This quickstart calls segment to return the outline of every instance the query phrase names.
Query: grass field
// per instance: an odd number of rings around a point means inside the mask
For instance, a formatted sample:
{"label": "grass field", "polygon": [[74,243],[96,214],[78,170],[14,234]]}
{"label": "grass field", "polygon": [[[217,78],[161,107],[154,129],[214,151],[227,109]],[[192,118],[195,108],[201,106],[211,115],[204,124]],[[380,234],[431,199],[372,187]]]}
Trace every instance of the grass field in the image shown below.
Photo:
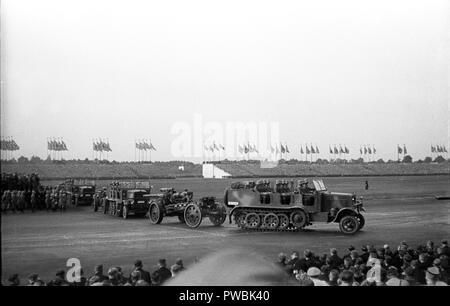
{"label": "grass field", "polygon": [[[214,251],[229,248],[242,247],[256,251],[273,260],[280,251],[289,252],[309,248],[318,253],[327,252],[330,247],[337,247],[341,253],[350,245],[359,246],[369,243],[379,245],[387,243],[395,247],[402,239],[413,245],[432,240],[437,242],[442,238],[450,239],[450,201],[439,201],[433,198],[438,194],[449,194],[450,176],[407,176],[403,177],[367,177],[323,178],[330,191],[354,192],[364,197],[364,204],[366,208],[366,227],[354,236],[345,236],[339,232],[337,224],[315,224],[304,231],[293,233],[246,232],[227,222],[221,227],[213,227],[207,219],[198,229],[192,230],[179,223],[176,218],[166,218],[161,225],[150,225],[147,219],[133,218],[126,220],[99,213],[94,213],[90,207],[70,208],[66,213],[27,212],[23,215],[11,214],[2,217],[2,281],[11,273],[19,273],[22,278],[33,272],[39,273],[47,281],[53,277],[56,270],[64,268],[68,258],[74,257],[79,258],[87,274],[91,274],[94,265],[103,263],[106,268],[114,265],[123,267],[125,273],[130,273],[134,259],[141,258],[148,270],[153,270],[158,258],[165,257],[171,265],[177,257],[182,257],[188,265],[196,259]],[[222,197],[224,189],[234,180],[170,179],[166,180],[152,180],[151,184],[157,189],[161,187],[174,187],[179,190],[186,188],[193,190],[196,197],[208,195]],[[367,178],[370,186],[368,191],[364,191],[364,182]],[[100,181],[99,186],[108,182]]]}

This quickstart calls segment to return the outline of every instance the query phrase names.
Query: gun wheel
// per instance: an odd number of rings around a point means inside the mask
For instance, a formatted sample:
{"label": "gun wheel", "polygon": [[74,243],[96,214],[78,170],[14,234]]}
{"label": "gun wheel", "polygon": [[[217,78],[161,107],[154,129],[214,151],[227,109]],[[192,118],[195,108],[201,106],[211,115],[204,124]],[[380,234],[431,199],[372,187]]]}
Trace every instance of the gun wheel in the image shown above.
{"label": "gun wheel", "polygon": [[302,210],[295,210],[291,215],[291,222],[294,226],[298,228],[302,228],[306,226],[307,222],[307,217],[306,213]]}
{"label": "gun wheel", "polygon": [[184,213],[184,217],[186,224],[187,225],[192,228],[196,228],[201,224],[202,220],[202,213],[200,207],[195,203],[191,203],[186,206]]}
{"label": "gun wheel", "polygon": [[156,202],[152,202],[150,205],[149,210],[149,218],[151,223],[154,224],[159,224],[162,222],[163,218],[163,208],[161,204]]}
{"label": "gun wheel", "polygon": [[359,230],[360,226],[359,222],[357,217],[353,215],[346,215],[348,216],[344,216],[340,221],[339,226],[341,231],[345,234],[350,234],[348,235],[354,234]]}

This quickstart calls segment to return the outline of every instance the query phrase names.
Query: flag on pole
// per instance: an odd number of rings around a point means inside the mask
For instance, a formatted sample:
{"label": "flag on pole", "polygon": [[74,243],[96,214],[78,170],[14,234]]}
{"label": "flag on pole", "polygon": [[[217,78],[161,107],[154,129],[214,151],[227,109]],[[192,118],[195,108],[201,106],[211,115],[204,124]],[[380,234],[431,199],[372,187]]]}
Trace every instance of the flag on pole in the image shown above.
{"label": "flag on pole", "polygon": [[329,146],[329,153],[332,154],[333,154],[333,149],[332,151],[331,146]]}
{"label": "flag on pole", "polygon": [[399,146],[398,147],[398,154],[402,154],[403,152],[402,148]]}
{"label": "flag on pole", "polygon": [[304,151],[302,146],[301,144],[300,153],[303,154],[304,154]]}
{"label": "flag on pole", "polygon": [[344,145],[344,150],[346,154],[349,154],[349,149],[345,146]]}
{"label": "flag on pole", "polygon": [[311,144],[311,149],[310,150],[312,154],[315,154],[316,152],[313,146]]}
{"label": "flag on pole", "polygon": [[309,148],[306,144],[305,148],[306,150],[306,154],[310,154],[311,153]]}
{"label": "flag on pole", "polygon": [[315,150],[316,148],[316,153],[319,154],[320,152],[319,153],[319,149],[316,144]]}
{"label": "flag on pole", "polygon": [[403,145],[403,148],[404,154],[407,154],[407,150],[405,145]]}
{"label": "flag on pole", "polygon": [[339,152],[335,144],[334,146],[334,154],[339,154]]}
{"label": "flag on pole", "polygon": [[286,143],[285,148],[286,153],[290,153],[289,149],[288,148],[287,144]]}
{"label": "flag on pole", "polygon": [[285,147],[281,144],[280,145],[280,149],[281,153],[286,153]]}
{"label": "flag on pole", "polygon": [[363,153],[362,147],[360,145],[360,155],[364,154]]}

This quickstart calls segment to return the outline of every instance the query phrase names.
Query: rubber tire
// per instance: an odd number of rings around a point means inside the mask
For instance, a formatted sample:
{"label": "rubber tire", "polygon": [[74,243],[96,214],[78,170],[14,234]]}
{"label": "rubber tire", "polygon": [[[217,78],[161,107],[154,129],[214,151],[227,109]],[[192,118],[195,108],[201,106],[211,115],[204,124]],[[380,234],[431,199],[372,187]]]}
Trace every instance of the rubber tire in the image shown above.
{"label": "rubber tire", "polygon": [[211,223],[215,226],[221,226],[225,221],[227,216],[226,212],[226,208],[221,204],[217,204],[217,208],[218,214],[210,215],[208,216]]}
{"label": "rubber tire", "polygon": [[[184,214],[185,223],[188,227],[192,228],[196,228],[199,227],[202,221],[202,214],[201,209],[198,204],[194,203],[190,203],[185,207]],[[198,212],[200,216],[199,216],[198,220],[191,220],[190,216],[189,215],[188,216],[189,212],[193,209]],[[190,222],[193,221],[195,222]]]}
{"label": "rubber tire", "polygon": [[[359,224],[357,216],[353,215],[347,215],[343,217],[342,217],[340,221],[339,222],[339,227],[342,233],[346,234],[347,235],[352,235],[356,233],[359,229]],[[345,225],[348,221],[349,222],[353,223],[353,229],[349,231],[346,229]]]}
{"label": "rubber tire", "polygon": [[[291,214],[290,219],[290,221],[295,227],[300,228],[300,229],[305,227],[308,223],[308,218],[304,210],[296,210]],[[299,214],[302,216],[302,220],[301,222],[296,224],[296,221],[299,222],[297,221],[299,220],[294,220],[294,216],[296,215]]]}
{"label": "rubber tire", "polygon": [[[164,216],[163,211],[163,207],[161,203],[159,202],[151,202],[149,208],[149,219],[152,224],[160,224],[162,221]],[[158,210],[157,209],[158,214],[152,220],[152,213],[151,215],[152,208],[157,208]]]}

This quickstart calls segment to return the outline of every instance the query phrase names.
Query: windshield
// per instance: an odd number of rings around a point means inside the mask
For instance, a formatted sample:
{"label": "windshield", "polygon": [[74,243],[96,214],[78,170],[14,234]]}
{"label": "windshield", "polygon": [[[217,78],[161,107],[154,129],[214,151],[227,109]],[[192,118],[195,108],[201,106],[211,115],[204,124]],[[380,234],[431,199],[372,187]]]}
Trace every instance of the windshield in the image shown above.
{"label": "windshield", "polygon": [[325,191],[327,190],[323,182],[324,181],[320,179],[318,180],[313,180],[313,182],[314,186],[317,191]]}
{"label": "windshield", "polygon": [[139,190],[141,191],[130,191],[129,194],[129,198],[132,199],[143,198],[144,195],[148,193],[147,192],[143,190]]}

